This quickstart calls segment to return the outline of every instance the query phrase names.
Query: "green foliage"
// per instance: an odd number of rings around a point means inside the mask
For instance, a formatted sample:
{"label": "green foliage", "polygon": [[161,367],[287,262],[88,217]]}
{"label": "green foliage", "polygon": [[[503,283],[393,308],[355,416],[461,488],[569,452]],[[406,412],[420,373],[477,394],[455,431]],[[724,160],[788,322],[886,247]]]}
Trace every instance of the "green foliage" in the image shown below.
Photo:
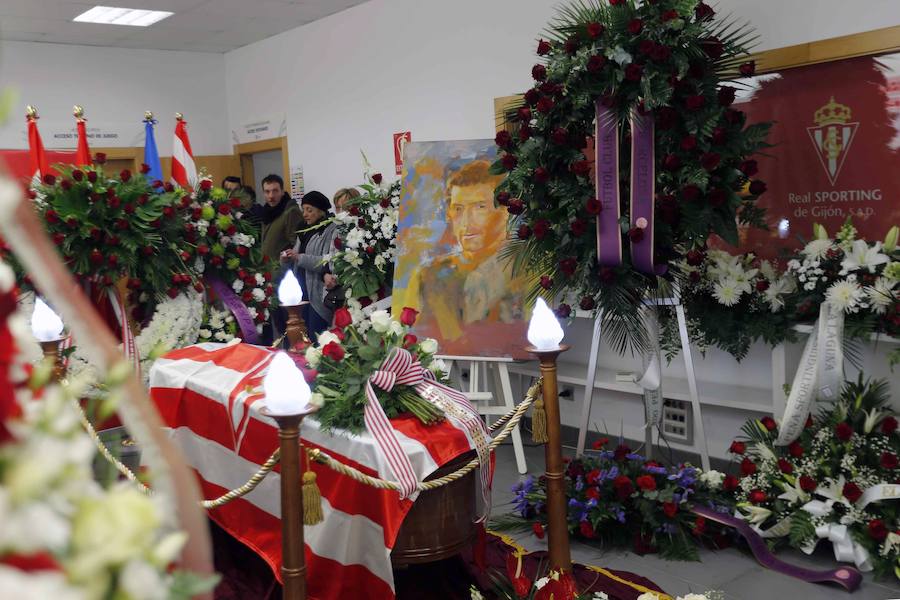
{"label": "green foliage", "polygon": [[812,518],[810,514],[804,511],[798,511],[791,516],[791,523],[789,537],[789,544],[795,547],[800,547],[806,544],[807,542],[815,537],[815,528],[812,522]]}

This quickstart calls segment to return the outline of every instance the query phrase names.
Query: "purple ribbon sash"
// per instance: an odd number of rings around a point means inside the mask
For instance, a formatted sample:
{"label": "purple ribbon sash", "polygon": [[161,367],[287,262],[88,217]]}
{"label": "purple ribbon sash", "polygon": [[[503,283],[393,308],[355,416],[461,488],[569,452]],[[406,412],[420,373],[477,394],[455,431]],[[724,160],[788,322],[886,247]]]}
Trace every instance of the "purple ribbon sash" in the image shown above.
{"label": "purple ribbon sash", "polygon": [[595,138],[596,142],[595,163],[595,182],[596,196],[602,207],[596,221],[597,251],[598,263],[603,266],[616,267],[622,265],[622,236],[619,224],[620,213],[619,190],[619,161],[618,132],[616,115],[598,99],[595,104],[596,114]]}
{"label": "purple ribbon sash", "polygon": [[691,508],[692,512],[704,518],[736,529],[747,542],[754,556],[761,565],[771,570],[811,583],[834,583],[843,587],[851,592],[858,588],[862,580],[862,575],[857,569],[850,567],[842,567],[831,570],[815,570],[791,565],[775,557],[769,550],[764,540],[743,520],[726,514],[720,513],[710,508],[698,505]]}
{"label": "purple ribbon sash", "polygon": [[225,285],[222,281],[215,277],[206,277],[206,281],[209,286],[222,301],[224,305],[234,316],[242,335],[244,342],[252,344],[258,344],[260,340],[258,336],[254,320],[244,303],[234,293],[229,286]]}
{"label": "purple ribbon sash", "polygon": [[654,212],[655,190],[655,151],[653,118],[650,114],[642,115],[635,111],[631,118],[631,186],[630,209],[631,227],[644,230],[640,241],[631,241],[631,253],[633,265],[640,271],[650,275],[663,275],[667,269],[666,265],[654,265]]}

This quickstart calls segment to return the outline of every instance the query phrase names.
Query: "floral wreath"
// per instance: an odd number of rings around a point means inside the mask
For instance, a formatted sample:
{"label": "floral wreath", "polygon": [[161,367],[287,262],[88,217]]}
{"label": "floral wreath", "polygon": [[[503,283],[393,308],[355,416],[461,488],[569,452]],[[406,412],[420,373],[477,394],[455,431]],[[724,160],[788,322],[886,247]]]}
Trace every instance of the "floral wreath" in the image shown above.
{"label": "floral wreath", "polygon": [[[515,218],[515,236],[507,249],[519,268],[541,277],[532,294],[573,295],[583,310],[603,310],[605,330],[617,347],[644,346],[647,336],[635,303],[660,294],[658,278],[672,262],[695,248],[703,248],[711,232],[736,244],[738,222],[761,226],[761,212],[754,200],[767,189],[763,181],[751,179],[757,172],[757,163],[748,157],[764,147],[769,124],[745,125],[745,114],[731,107],[737,90],[721,81],[755,73],[754,62],[744,62],[754,34],[746,28],[714,19],[714,9],[697,0],[587,0],[562,8],[536,49],[545,62],[533,66],[534,87],[525,93],[524,102],[508,125],[519,132],[501,131],[495,140],[503,152],[492,168],[509,176],[497,189],[496,198]],[[592,181],[594,134],[602,138],[597,164],[606,171],[598,190]],[[643,184],[630,178],[632,163],[645,167]],[[617,260],[598,254],[608,245],[619,246]],[[560,303],[556,313],[568,317],[572,307]],[[603,161],[617,145],[616,163]],[[634,151],[645,149],[634,161],[629,150],[635,137]],[[670,280],[680,277],[675,269],[664,276]],[[637,191],[630,207],[628,197],[632,188]],[[603,240],[593,230],[604,230]],[[651,268],[640,268],[641,259]]]}

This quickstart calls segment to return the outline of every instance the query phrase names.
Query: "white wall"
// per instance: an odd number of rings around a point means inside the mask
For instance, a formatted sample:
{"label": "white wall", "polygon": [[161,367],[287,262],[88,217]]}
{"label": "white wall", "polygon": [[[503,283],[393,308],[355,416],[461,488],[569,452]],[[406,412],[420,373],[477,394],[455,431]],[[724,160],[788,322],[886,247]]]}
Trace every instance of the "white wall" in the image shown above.
{"label": "white wall", "polygon": [[[286,113],[290,161],[303,166],[307,189],[317,189],[329,195],[336,189],[361,180],[360,148],[365,151],[376,169],[393,177],[392,133],[410,129],[414,141],[494,137],[493,98],[523,91],[530,82],[530,67],[535,61],[535,40],[554,13],[554,0],[457,0],[449,3],[430,0],[375,0],[225,55],[225,69],[229,82],[228,111],[231,127],[273,114]],[[889,0],[719,0],[718,11],[753,22],[761,36],[759,50],[768,49],[900,24],[900,1]],[[704,357],[694,350],[702,395],[705,382],[728,382],[760,390],[772,386],[771,351],[760,345],[740,364],[725,354],[712,350]],[[636,426],[642,422],[641,405],[636,395],[597,390],[591,422],[616,434],[623,424],[626,435],[639,437]],[[711,454],[723,457],[728,443],[751,413],[707,406],[703,411]],[[585,320],[575,320],[567,336],[575,348],[564,357],[570,370],[587,363],[591,328]],[[620,357],[603,348],[599,363],[607,369],[636,370],[641,366],[638,358]],[[887,346],[867,349],[866,362],[872,375],[890,376],[885,357]],[[564,402],[561,414],[566,425],[579,422],[581,392],[578,388],[575,403]],[[795,370],[800,346],[793,346],[788,353],[788,374]],[[666,372],[684,379],[680,356]],[[900,371],[890,377],[896,394],[900,397]]]}
{"label": "white wall", "polygon": [[71,112],[73,103],[84,106],[89,123],[133,123],[138,145],[143,145],[143,115],[145,110],[152,110],[159,121],[155,132],[160,155],[171,155],[175,111],[182,112],[188,122],[192,147],[196,155],[232,154],[226,115],[224,58],[222,54],[149,50],[6,41],[0,43],[0,87],[14,89],[19,97],[11,117],[0,129],[0,148],[27,148],[27,143],[22,134],[25,104],[35,104],[44,122],[57,121],[74,122]]}

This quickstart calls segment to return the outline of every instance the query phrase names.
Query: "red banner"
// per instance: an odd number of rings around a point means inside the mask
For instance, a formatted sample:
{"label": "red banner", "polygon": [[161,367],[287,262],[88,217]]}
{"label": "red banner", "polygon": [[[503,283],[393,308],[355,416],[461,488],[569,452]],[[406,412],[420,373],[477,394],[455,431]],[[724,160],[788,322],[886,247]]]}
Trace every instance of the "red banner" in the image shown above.
{"label": "red banner", "polygon": [[[34,174],[31,172],[29,150],[0,150],[0,157],[9,173],[13,178],[23,183],[23,186],[28,187]],[[55,172],[52,166],[58,164],[74,164],[76,155],[75,151],[66,151],[44,150],[47,160],[51,166],[51,171]]]}
{"label": "red banner", "polygon": [[878,57],[862,57],[791,69],[754,78],[743,100],[736,107],[746,112],[748,122],[774,121],[769,142],[775,146],[758,159],[760,172],[758,177],[766,182],[769,190],[759,199],[759,205],[767,209],[766,218],[770,231],[741,230],[742,251],[757,251],[761,256],[774,257],[780,248],[795,248],[812,237],[812,223],[821,223],[832,237],[849,215],[863,238],[882,240],[889,227],[900,222],[900,53]]}
{"label": "red banner", "polygon": [[404,151],[405,147],[411,140],[411,133],[410,131],[393,134],[393,143],[395,163],[395,171],[398,176],[402,173]]}

